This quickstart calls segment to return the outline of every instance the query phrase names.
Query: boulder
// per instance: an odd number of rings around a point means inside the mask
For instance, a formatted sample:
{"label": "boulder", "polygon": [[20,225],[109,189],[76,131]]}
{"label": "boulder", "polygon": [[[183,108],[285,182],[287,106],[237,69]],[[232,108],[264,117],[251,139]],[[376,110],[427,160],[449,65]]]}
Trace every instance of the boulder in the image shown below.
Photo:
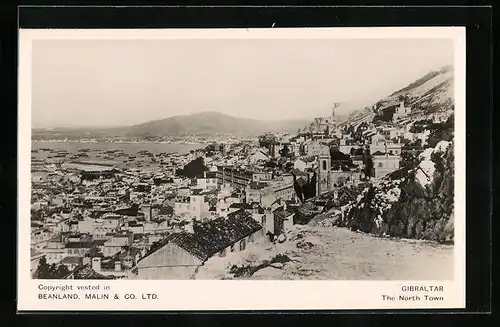
{"label": "boulder", "polygon": [[301,241],[298,242],[296,246],[298,247],[296,248],[306,249],[310,249],[315,246],[314,245],[313,243],[301,240]]}
{"label": "boulder", "polygon": [[284,264],[280,262],[273,262],[275,263],[271,263],[270,266],[278,269],[282,269],[284,266]]}
{"label": "boulder", "polygon": [[285,234],[280,234],[277,239],[278,242],[281,243],[285,242],[286,240],[287,239]]}

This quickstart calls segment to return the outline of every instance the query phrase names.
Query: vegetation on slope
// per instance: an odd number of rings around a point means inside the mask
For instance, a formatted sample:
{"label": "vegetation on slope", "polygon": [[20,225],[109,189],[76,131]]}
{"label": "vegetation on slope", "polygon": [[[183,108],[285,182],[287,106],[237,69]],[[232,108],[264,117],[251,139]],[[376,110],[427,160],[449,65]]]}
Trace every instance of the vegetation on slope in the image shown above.
{"label": "vegetation on slope", "polygon": [[420,164],[412,169],[404,169],[383,179],[378,183],[373,183],[362,192],[355,201],[350,204],[343,217],[340,224],[351,229],[378,235],[386,235],[398,237],[424,239],[438,241],[453,241],[453,233],[451,220],[454,207],[454,160],[453,143],[442,141],[434,148],[428,148],[421,157]]}

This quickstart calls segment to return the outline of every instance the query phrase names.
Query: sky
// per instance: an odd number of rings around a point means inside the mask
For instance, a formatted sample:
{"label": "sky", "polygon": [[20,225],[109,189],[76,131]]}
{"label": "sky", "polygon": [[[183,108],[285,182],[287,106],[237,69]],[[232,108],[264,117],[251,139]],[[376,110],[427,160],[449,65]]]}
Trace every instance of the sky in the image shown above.
{"label": "sky", "polygon": [[453,44],[451,39],[343,39],[172,39],[168,40],[34,40],[32,51],[32,128],[70,127],[95,127],[131,125],[172,116],[207,111],[216,111],[234,116],[264,120],[305,119],[330,115],[333,103],[341,102],[337,112],[343,114],[370,105],[428,73],[453,62]]}

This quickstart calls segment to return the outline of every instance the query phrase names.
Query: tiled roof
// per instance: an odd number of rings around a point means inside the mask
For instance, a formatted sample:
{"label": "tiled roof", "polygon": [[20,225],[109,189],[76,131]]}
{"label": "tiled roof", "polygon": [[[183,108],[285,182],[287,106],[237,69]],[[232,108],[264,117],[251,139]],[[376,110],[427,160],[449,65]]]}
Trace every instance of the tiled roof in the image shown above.
{"label": "tiled roof", "polygon": [[107,240],[105,239],[97,239],[93,241],[93,245],[96,246],[103,246],[104,244]]}
{"label": "tiled roof", "polygon": [[296,169],[294,169],[289,172],[293,175],[298,176],[304,176],[307,174],[303,172],[298,169],[294,168]]}
{"label": "tiled roof", "polygon": [[289,217],[294,214],[294,212],[288,209],[286,210],[285,211],[283,207],[279,207],[273,212],[275,216],[279,217],[280,218],[285,219]]}
{"label": "tiled roof", "polygon": [[258,222],[253,219],[249,213],[243,210],[239,210],[230,214],[225,218],[218,218],[206,223],[195,226],[194,233],[183,232],[172,235],[165,240],[165,244],[168,242],[172,242],[199,259],[204,261],[211,257],[218,252],[263,228]]}
{"label": "tiled roof", "polygon": [[249,185],[251,189],[256,189],[256,190],[264,188],[269,184],[257,182],[251,182]]}
{"label": "tiled roof", "polygon": [[236,209],[242,209],[240,208],[249,209],[253,209],[253,206],[251,204],[245,203],[232,203],[229,207],[229,208]]}
{"label": "tiled roof", "polygon": [[70,242],[65,244],[65,248],[90,248],[93,244],[93,242]]}
{"label": "tiled roof", "polygon": [[181,233],[174,237],[171,241],[195,256],[204,261],[223,249],[235,243],[245,237],[254,233],[263,227],[253,219],[248,213],[243,210],[239,210],[231,214],[226,218],[219,218],[205,224],[200,225],[196,228],[194,233]]}
{"label": "tiled roof", "polygon": [[114,279],[114,277],[112,276],[105,276],[96,272],[96,271],[91,268],[89,264],[82,266],[81,267],[74,270],[68,277],[71,276],[75,279]]}

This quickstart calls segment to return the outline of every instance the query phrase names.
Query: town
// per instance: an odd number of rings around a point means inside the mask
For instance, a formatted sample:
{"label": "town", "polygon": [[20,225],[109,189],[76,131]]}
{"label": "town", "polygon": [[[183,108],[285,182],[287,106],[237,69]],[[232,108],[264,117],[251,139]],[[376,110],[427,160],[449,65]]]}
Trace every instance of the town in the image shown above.
{"label": "town", "polygon": [[[378,108],[369,108],[355,117],[336,116],[334,105],[330,116],[318,118],[295,133],[271,133],[244,140],[226,138],[220,142],[212,141],[186,153],[153,153],[145,148],[134,155],[127,155],[119,150],[100,150],[81,148],[76,153],[45,148],[32,150],[31,257],[31,273],[34,278],[72,279],[192,279],[200,267],[213,257],[223,257],[235,252],[242,252],[252,242],[286,242],[286,232],[298,224],[303,224],[332,207],[338,207],[339,189],[373,181],[399,170],[418,156],[430,132],[404,123],[411,120],[412,111],[401,98]],[[394,113],[390,121],[374,123],[375,114],[391,108]],[[325,194],[331,195],[326,201],[320,197]]]}

